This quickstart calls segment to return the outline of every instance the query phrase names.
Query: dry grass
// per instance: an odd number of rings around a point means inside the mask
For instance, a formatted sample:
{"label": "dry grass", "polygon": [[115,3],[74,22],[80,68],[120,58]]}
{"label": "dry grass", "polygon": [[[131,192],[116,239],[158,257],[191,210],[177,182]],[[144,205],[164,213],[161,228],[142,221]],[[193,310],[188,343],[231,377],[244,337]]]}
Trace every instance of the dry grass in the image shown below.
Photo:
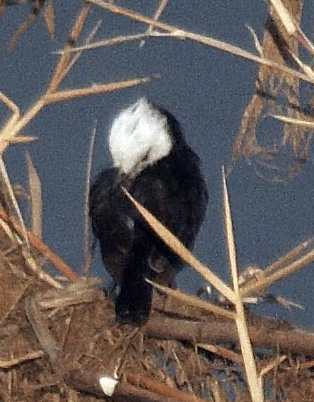
{"label": "dry grass", "polygon": [[[47,87],[29,109],[22,113],[18,105],[4,93],[0,92],[0,100],[12,113],[0,131],[0,164],[2,191],[0,250],[1,267],[0,274],[6,289],[15,289],[0,297],[1,320],[4,336],[0,343],[0,399],[9,401],[21,395],[27,400],[61,400],[63,394],[68,400],[93,400],[102,394],[98,381],[99,374],[119,379],[114,391],[117,398],[127,400],[130,395],[138,400],[229,401],[232,393],[234,401],[264,401],[264,386],[273,389],[273,397],[269,401],[292,401],[296,394],[300,402],[314,400],[313,383],[309,370],[314,364],[304,356],[314,356],[314,335],[310,332],[302,331],[287,324],[253,316],[246,312],[243,300],[248,295],[266,292],[268,286],[304,267],[314,260],[313,238],[305,241],[264,269],[256,270],[241,281],[238,271],[231,211],[225,175],[222,176],[224,222],[232,286],[225,283],[207,266],[198,261],[160,222],[126,192],[130,200],[160,237],[222,295],[227,302],[213,303],[173,290],[154,285],[168,296],[167,302],[156,295],[152,317],[146,327],[139,330],[115,323],[112,303],[95,287],[97,280],[81,278],[41,240],[42,213],[40,180],[30,158],[27,159],[32,228],[26,228],[2,155],[11,144],[33,141],[35,137],[22,135],[22,130],[49,104],[79,97],[119,90],[148,82],[154,78],[149,76],[60,91],[60,84],[83,52],[128,41],[168,36],[181,40],[190,40],[231,53],[259,65],[256,90],[243,116],[240,130],[233,147],[233,163],[242,156],[249,162],[258,155],[262,166],[266,154],[269,167],[278,173],[274,180],[287,180],[300,171],[300,161],[306,159],[314,123],[303,114],[300,108],[286,108],[261,95],[276,78],[279,83],[272,95],[284,94],[291,105],[299,105],[299,80],[314,84],[314,71],[299,58],[298,49],[300,45],[313,54],[313,45],[299,27],[303,2],[270,0],[270,14],[287,46],[283,50],[270,36],[272,26],[267,24],[262,45],[251,29],[258,54],[254,54],[227,43],[162,22],[160,18],[170,0],[161,0],[152,18],[103,0],[90,0],[82,6],[69,32],[69,40],[58,53],[59,57]],[[81,46],[76,46],[91,7],[98,7],[145,24],[146,32],[133,35],[125,35],[93,42],[98,25],[94,27]],[[273,149],[263,148],[257,141],[256,126],[266,106],[272,111],[271,115],[284,123],[281,141]],[[287,177],[278,172],[274,155],[280,147],[291,147],[297,162]],[[73,284],[51,276],[45,270],[42,257],[53,263]],[[18,28],[10,44],[23,39],[22,33],[34,21],[30,18]],[[86,208],[85,256],[84,275],[88,273],[89,266],[87,221],[89,212]],[[45,18],[49,30],[53,35],[54,26],[51,0]],[[288,67],[279,53],[286,51],[299,68]],[[281,85],[283,81],[293,91],[292,99]],[[211,373],[220,370],[225,377],[220,381]],[[301,365],[290,356],[290,352],[303,361]],[[265,348],[258,355],[253,347]],[[86,205],[88,198],[89,181],[86,185]],[[25,327],[32,336],[25,336]],[[12,345],[12,335],[17,341]],[[80,390],[90,395],[85,397]]]}

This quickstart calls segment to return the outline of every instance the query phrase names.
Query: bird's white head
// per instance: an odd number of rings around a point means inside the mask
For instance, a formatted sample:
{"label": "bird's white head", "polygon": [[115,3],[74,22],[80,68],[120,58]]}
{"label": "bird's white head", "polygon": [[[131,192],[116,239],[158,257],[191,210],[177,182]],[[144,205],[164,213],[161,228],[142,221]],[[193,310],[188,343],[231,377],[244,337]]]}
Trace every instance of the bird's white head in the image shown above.
{"label": "bird's white head", "polygon": [[156,162],[169,154],[172,147],[172,141],[166,116],[159,111],[153,104],[143,97],[134,104],[120,112],[113,121],[109,136],[109,147],[113,160],[114,166],[120,170],[120,172],[134,177],[142,171],[146,167]]}

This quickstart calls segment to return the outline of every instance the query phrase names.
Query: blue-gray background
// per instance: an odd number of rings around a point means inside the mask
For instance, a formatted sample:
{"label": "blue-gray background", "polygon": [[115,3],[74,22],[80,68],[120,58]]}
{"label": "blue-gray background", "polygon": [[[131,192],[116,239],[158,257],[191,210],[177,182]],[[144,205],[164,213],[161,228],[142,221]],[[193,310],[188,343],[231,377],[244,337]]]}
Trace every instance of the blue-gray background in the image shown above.
{"label": "blue-gray background", "polygon": [[[26,184],[25,151],[30,153],[42,181],[43,191],[43,239],[79,273],[83,263],[83,209],[87,156],[90,137],[95,118],[98,122],[92,176],[110,163],[107,147],[107,133],[114,114],[121,108],[143,95],[160,104],[173,113],[181,123],[189,143],[198,153],[202,161],[210,196],[207,217],[195,248],[195,254],[225,280],[230,280],[225,250],[221,195],[221,166],[229,163],[233,141],[238,131],[243,111],[252,94],[257,66],[253,63],[223,52],[191,41],[166,38],[151,38],[141,49],[138,41],[89,51],[83,55],[62,84],[61,88],[71,88],[159,73],[161,78],[144,85],[125,90],[57,103],[45,107],[25,129],[23,133],[38,136],[38,141],[26,146],[12,145],[4,155],[12,182]],[[314,217],[313,161],[311,155],[301,174],[286,185],[267,182],[257,177],[250,166],[240,160],[228,180],[237,246],[239,269],[251,264],[264,267],[297,244],[313,235]],[[25,111],[41,94],[48,82],[57,58],[53,51],[60,49],[67,39],[69,28],[80,6],[81,1],[55,2],[56,40],[50,40],[41,14],[21,37],[12,53],[7,52],[7,45],[11,36],[30,10],[30,5],[7,7],[0,21],[0,89]],[[160,20],[186,29],[227,41],[254,52],[253,40],[245,24],[252,26],[261,39],[267,12],[265,1],[195,1],[171,0]],[[313,297],[313,263],[306,268],[271,287],[272,291],[304,305],[305,311],[294,309],[290,311],[278,306],[261,306],[259,311],[292,321],[299,325],[312,327]],[[85,36],[99,19],[103,21],[95,39],[107,38],[122,34],[144,32],[146,26],[93,6],[84,28]],[[140,11],[151,17],[158,4],[157,0],[119,1],[120,5]],[[203,281],[188,267],[180,274],[179,283],[183,289],[193,292]],[[310,37],[310,21],[313,12],[307,3],[303,28]],[[107,278],[99,258],[94,259],[92,272]],[[9,115],[7,108],[0,106],[0,121],[5,121]]]}

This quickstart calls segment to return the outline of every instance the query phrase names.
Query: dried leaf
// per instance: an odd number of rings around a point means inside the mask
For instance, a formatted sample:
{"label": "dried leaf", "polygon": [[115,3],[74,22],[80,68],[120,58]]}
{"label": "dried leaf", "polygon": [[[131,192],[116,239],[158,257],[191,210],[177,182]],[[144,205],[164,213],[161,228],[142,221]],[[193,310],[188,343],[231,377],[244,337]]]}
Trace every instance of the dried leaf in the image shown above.
{"label": "dried leaf", "polygon": [[26,154],[26,159],[28,174],[28,184],[30,196],[31,222],[31,227],[32,231],[38,238],[42,239],[42,199],[41,182],[30,156],[27,152]]}
{"label": "dried leaf", "polygon": [[55,38],[55,24],[54,11],[53,0],[49,0],[47,3],[47,5],[44,10],[43,15],[47,28],[48,31],[52,40],[53,39]]}

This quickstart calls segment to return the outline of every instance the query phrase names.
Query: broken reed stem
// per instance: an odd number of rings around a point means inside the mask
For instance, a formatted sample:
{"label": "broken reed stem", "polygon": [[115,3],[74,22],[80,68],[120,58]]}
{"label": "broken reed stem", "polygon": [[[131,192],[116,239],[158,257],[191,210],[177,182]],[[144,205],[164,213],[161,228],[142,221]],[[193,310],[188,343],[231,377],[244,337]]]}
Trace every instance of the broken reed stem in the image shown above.
{"label": "broken reed stem", "polygon": [[[55,92],[65,75],[66,68],[68,64],[71,57],[72,57],[70,53],[65,52],[60,56],[59,61],[56,67],[50,83],[47,90],[47,95]],[[68,43],[65,45],[64,50],[66,50],[71,47],[77,40],[80,34],[82,29],[90,7],[89,4],[85,3],[79,12],[77,16],[71,31],[69,37]]]}
{"label": "broken reed stem", "polygon": [[[8,135],[7,142],[0,142],[0,154],[2,154],[9,145],[9,140],[17,135],[38,113],[47,102],[44,94],[23,116],[10,127],[10,131]],[[60,56],[59,61],[56,67],[47,89],[46,94],[50,94],[56,90],[61,81],[64,76],[64,72],[71,55],[65,53]],[[76,41],[81,31],[90,6],[85,3],[77,16],[70,35],[70,40]],[[0,99],[12,110],[15,116],[19,117],[19,110],[17,106],[4,95],[2,95]],[[6,130],[2,129],[2,133],[6,133],[9,127],[5,127]],[[70,43],[65,45],[65,49],[72,45]]]}
{"label": "broken reed stem", "polygon": [[[11,139],[15,137],[39,112],[47,103],[46,95],[50,94],[56,90],[61,81],[64,76],[64,72],[70,57],[72,57],[68,54],[64,54],[60,56],[59,61],[56,67],[45,95],[44,95],[31,106],[29,110],[19,119],[19,115],[20,113],[18,107],[8,98],[0,92],[0,99],[11,109],[14,114],[13,115],[1,132],[1,136],[5,138],[6,141],[1,141],[0,146],[0,155],[5,151],[9,144]],[[70,35],[70,42],[77,39],[81,31],[90,6],[85,3],[77,16]],[[70,43],[65,45],[65,49],[71,45]]]}
{"label": "broken reed stem", "polygon": [[302,256],[297,258],[288,265],[284,265],[303,252],[312,244],[314,239],[310,237],[310,239],[303,242],[299,244],[291,250],[284,255],[279,258],[274,262],[261,271],[261,275],[257,279],[253,279],[242,285],[240,290],[243,297],[251,293],[255,293],[268,286],[273,282],[283,278],[285,276],[303,267],[314,260],[314,250],[312,249]]}
{"label": "broken reed stem", "polygon": [[265,288],[275,282],[281,279],[302,268],[310,263],[314,260],[314,249],[312,249],[302,257],[283,268],[279,271],[273,273],[265,277],[261,277],[258,281],[251,281],[241,287],[241,292],[242,296],[254,292],[258,291]]}
{"label": "broken reed stem", "polygon": [[[19,109],[13,102],[2,94],[1,99],[13,112],[15,117],[15,124],[13,124],[9,127],[6,125],[2,131],[4,135],[9,132],[6,138],[6,142],[2,141],[0,144],[0,154],[2,154],[9,145],[9,140],[17,135],[39,112],[47,102],[44,94],[40,99],[36,101],[34,105],[18,120],[19,114]],[[64,76],[64,72],[67,64],[71,56],[68,54],[62,54],[56,67],[47,89],[46,94],[50,94],[56,90],[61,81]],[[88,12],[89,8],[88,4],[84,4],[77,17],[73,26],[70,36],[71,40],[76,40],[81,31],[83,24]],[[65,49],[71,45],[69,44],[65,45]]]}
{"label": "broken reed stem", "polygon": [[25,355],[17,357],[13,357],[9,360],[0,360],[0,368],[3,369],[8,369],[21,364],[28,361],[37,359],[43,357],[46,353],[42,350],[36,350],[26,353]]}
{"label": "broken reed stem", "polygon": [[[283,265],[297,256],[302,252],[306,250],[311,243],[313,246],[313,242],[314,238],[310,238],[310,239],[303,242],[302,242],[295,247],[279,258],[274,262],[268,266],[263,270],[263,274],[267,276],[281,267],[283,267]],[[296,259],[295,262],[297,261]]]}
{"label": "broken reed stem", "polygon": [[296,22],[294,18],[281,0],[268,0],[268,1],[277,15],[288,34],[293,37],[313,55],[314,53],[314,47],[312,43],[304,33],[297,22]]}
{"label": "broken reed stem", "polygon": [[37,171],[32,161],[30,154],[26,151],[26,159],[28,182],[28,188],[30,199],[30,207],[31,227],[31,231],[40,239],[42,239],[42,190],[41,181]]}

